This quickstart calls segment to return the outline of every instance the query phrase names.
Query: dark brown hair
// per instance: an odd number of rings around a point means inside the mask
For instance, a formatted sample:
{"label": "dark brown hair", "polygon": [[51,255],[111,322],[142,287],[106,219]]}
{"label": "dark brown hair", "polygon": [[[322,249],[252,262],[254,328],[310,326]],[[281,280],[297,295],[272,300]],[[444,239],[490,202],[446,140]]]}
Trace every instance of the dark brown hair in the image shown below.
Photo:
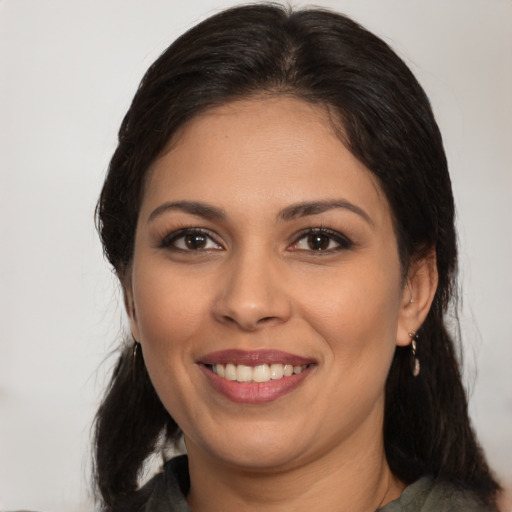
{"label": "dark brown hair", "polygon": [[[471,428],[453,341],[447,330],[445,320],[455,289],[457,254],[452,191],[441,136],[426,95],[404,62],[381,40],[345,16],[319,9],[293,11],[282,6],[262,4],[235,8],[220,13],[197,25],[174,42],[148,70],[120,127],[118,146],[112,158],[97,209],[98,226],[105,253],[122,281],[127,277],[134,248],[134,235],[148,168],[184,123],[207,109],[253,95],[284,94],[327,107],[339,129],[340,140],[377,178],[392,209],[403,271],[415,257],[435,248],[439,279],[433,305],[420,331],[418,351],[422,372],[416,379],[411,374],[409,348],[397,348],[387,381],[384,432],[386,455],[392,472],[408,483],[427,473],[475,491],[485,502],[492,503],[498,487],[493,479]],[[162,440],[169,444],[180,437],[180,429],[161,404],[149,379],[141,357],[133,364],[131,346],[122,349],[111,383],[96,417],[95,454],[96,481],[106,510],[133,510],[145,499],[138,490],[138,478],[145,461]]]}

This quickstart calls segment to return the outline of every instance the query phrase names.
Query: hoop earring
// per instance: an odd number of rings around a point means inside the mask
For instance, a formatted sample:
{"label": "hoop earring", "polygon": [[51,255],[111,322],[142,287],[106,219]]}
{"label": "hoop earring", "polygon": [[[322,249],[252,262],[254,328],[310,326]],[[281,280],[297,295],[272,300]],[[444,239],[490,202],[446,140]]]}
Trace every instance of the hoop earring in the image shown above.
{"label": "hoop earring", "polygon": [[420,362],[416,355],[417,345],[419,338],[418,334],[415,332],[409,332],[409,336],[411,339],[411,369],[413,377],[417,377],[420,372]]}

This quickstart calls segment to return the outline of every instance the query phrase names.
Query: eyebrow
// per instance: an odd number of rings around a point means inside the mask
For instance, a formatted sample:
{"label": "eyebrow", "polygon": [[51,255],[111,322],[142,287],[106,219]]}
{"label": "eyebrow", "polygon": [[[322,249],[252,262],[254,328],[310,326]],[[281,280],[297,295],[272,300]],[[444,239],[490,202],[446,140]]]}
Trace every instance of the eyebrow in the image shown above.
{"label": "eyebrow", "polygon": [[[289,221],[296,218],[310,216],[320,214],[329,210],[339,208],[348,210],[360,216],[369,224],[373,226],[373,222],[371,218],[365,210],[344,199],[330,200],[323,201],[305,202],[289,206],[279,212],[278,218],[284,221]],[[175,210],[206,218],[212,220],[224,220],[228,217],[223,209],[202,202],[186,201],[178,201],[174,202],[165,202],[152,211],[148,218],[148,223],[152,221],[157,217],[169,211]]]}
{"label": "eyebrow", "polygon": [[279,215],[280,219],[287,221],[300,217],[315,215],[325,212],[332,209],[340,208],[348,210],[360,216],[369,224],[373,226],[374,224],[371,218],[365,210],[358,206],[344,199],[337,200],[333,200],[309,202],[300,203],[295,205],[292,205],[282,210]]}
{"label": "eyebrow", "polygon": [[178,201],[174,202],[168,202],[164,203],[151,212],[148,218],[148,223],[152,221],[157,217],[168,211],[176,210],[213,220],[224,220],[226,217],[224,210],[202,202],[182,201]]}

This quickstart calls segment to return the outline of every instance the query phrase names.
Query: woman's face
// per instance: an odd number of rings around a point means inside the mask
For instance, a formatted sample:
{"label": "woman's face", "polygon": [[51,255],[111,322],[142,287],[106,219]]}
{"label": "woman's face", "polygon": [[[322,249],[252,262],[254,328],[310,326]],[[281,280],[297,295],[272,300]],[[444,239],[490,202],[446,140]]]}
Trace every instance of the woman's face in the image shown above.
{"label": "woman's face", "polygon": [[183,431],[189,452],[206,455],[236,466],[260,469],[292,467],[336,451],[357,455],[357,450],[381,442],[385,382],[396,344],[406,344],[409,327],[403,314],[409,299],[403,281],[389,204],[372,175],[343,145],[332,130],[327,111],[293,98],[244,100],[220,107],[193,119],[178,135],[170,149],[153,164],[141,207],[127,302],[133,335],[141,342],[147,370],[162,402]]}

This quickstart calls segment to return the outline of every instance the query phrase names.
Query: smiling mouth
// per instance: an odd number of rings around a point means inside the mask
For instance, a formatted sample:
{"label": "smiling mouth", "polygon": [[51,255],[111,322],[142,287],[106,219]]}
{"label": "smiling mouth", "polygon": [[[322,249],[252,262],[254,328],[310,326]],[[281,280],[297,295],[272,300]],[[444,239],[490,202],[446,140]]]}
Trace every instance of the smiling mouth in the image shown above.
{"label": "smiling mouth", "polygon": [[222,350],[202,356],[198,361],[198,365],[208,380],[213,389],[234,403],[258,405],[272,402],[290,393],[303,383],[319,363],[311,358],[276,350],[258,350],[254,351],[234,350]]}
{"label": "smiling mouth", "polygon": [[296,365],[276,363],[270,364],[261,364],[254,366],[249,366],[241,364],[228,363],[224,364],[216,363],[218,364],[205,365],[209,370],[220,377],[230,381],[236,381],[242,383],[261,383],[284,379],[301,373],[314,363],[302,365]]}

